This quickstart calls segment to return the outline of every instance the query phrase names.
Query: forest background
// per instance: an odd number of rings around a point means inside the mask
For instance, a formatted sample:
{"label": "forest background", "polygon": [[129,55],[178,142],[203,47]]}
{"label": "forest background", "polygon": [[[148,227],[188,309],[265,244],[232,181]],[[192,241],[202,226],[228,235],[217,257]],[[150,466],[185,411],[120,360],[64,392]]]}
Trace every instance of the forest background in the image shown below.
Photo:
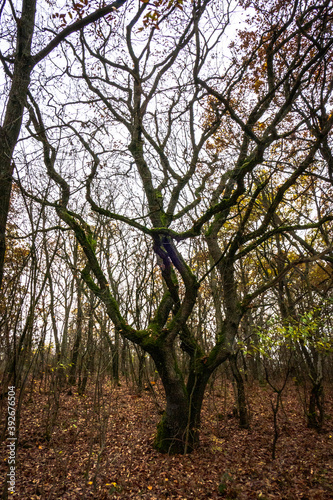
{"label": "forest background", "polygon": [[[137,445],[141,451],[147,446],[160,465],[165,453],[188,465],[183,455],[191,454],[199,473],[202,460],[215,464],[216,450],[229,457],[228,445],[209,421],[223,422],[243,450],[252,431],[257,419],[268,438],[267,453],[274,465],[282,429],[298,429],[305,450],[313,439],[321,451],[316,482],[309,457],[310,480],[294,486],[289,498],[330,498],[332,469],[326,462],[331,459],[332,377],[332,184],[333,180],[332,131],[332,6],[330,1],[164,1],[68,2],[25,0],[21,3],[1,1],[1,84],[0,201],[1,361],[4,449],[8,428],[8,388],[16,387],[15,426],[17,469],[27,478],[26,448],[45,450],[44,466],[60,442],[89,448],[82,471],[84,486],[68,487],[69,468],[60,466],[59,480],[45,489],[45,474],[37,484],[17,480],[20,498],[59,498],[59,491],[69,498],[90,494],[94,497],[153,498],[153,485],[130,486],[103,478],[110,472],[108,439],[128,439],[122,425],[107,427],[119,401],[128,422],[142,421],[145,438]],[[290,483],[236,485],[233,472],[223,466],[209,482],[216,483],[207,499],[219,495],[234,498],[287,498]],[[99,435],[81,440],[76,421],[86,422],[93,409]],[[199,431],[213,442],[213,455],[203,457]],[[36,425],[31,442],[24,439],[32,416]],[[193,485],[193,497],[206,499],[203,486]],[[161,489],[156,498],[178,497],[176,493]],[[140,415],[142,400],[154,418]],[[71,430],[71,440],[65,439],[64,429]]]}

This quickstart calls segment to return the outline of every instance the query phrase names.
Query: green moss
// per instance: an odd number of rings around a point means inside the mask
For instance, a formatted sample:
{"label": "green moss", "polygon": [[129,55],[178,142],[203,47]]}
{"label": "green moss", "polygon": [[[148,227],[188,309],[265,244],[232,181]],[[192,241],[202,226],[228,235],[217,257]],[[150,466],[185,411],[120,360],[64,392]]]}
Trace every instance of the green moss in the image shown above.
{"label": "green moss", "polygon": [[[154,441],[154,448],[158,451],[162,453],[175,454],[184,454],[184,449],[185,444],[182,439],[177,439],[177,437],[171,435],[171,430],[168,425],[165,411],[162,416],[161,420],[157,426],[157,432]],[[191,451],[190,449],[187,451]]]}
{"label": "green moss", "polygon": [[154,445],[155,449],[161,452],[167,452],[166,445],[166,440],[168,436],[167,435],[165,423],[166,417],[166,413],[164,412],[160,421],[157,426],[157,431],[156,435],[154,439]]}
{"label": "green moss", "polygon": [[172,219],[173,218],[169,216],[171,215],[168,215],[161,209],[160,217],[163,229],[168,227],[169,226]]}
{"label": "green moss", "polygon": [[86,239],[87,237],[87,240],[93,251],[95,251],[96,250],[97,242],[92,236],[92,235],[88,233]]}
{"label": "green moss", "polygon": [[156,347],[156,344],[158,336],[158,332],[156,327],[154,324],[150,324],[149,327],[142,336],[142,340],[141,347],[148,352],[150,352],[152,348]]}

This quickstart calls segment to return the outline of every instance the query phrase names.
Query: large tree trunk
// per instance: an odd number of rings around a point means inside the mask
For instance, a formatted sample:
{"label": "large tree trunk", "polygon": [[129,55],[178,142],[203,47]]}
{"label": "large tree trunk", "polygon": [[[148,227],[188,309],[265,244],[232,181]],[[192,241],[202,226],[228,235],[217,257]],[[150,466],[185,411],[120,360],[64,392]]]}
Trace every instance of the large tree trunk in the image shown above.
{"label": "large tree trunk", "polygon": [[199,443],[200,429],[201,411],[205,390],[207,383],[202,380],[195,387],[193,392],[189,393],[181,381],[164,386],[167,401],[166,408],[161,420],[158,425],[157,432],[154,442],[154,446],[158,451],[171,454],[179,453],[184,454],[192,452]]}
{"label": "large tree trunk", "polygon": [[157,433],[154,441],[154,445],[157,450],[161,452],[172,453],[184,453],[187,426],[189,411],[189,402],[185,384],[181,373],[178,368],[172,345],[170,348],[160,348],[153,351],[152,355],[164,387],[166,399],[166,409],[158,426]]}
{"label": "large tree trunk", "polygon": [[158,425],[157,432],[154,442],[154,446],[158,451],[172,454],[179,453],[183,454],[192,452],[199,442],[200,416],[206,386],[211,374],[209,370],[202,370],[202,365],[199,374],[192,368],[190,372],[187,385],[185,385],[183,377],[177,367],[175,359],[172,352],[163,351],[165,352],[153,355],[157,369],[161,377],[165,392],[166,398],[166,409]]}
{"label": "large tree trunk", "polygon": [[195,372],[191,372],[188,380],[187,389],[190,403],[189,408],[190,412],[188,421],[186,445],[185,452],[190,451],[197,445],[199,444],[201,421],[201,415],[202,405],[204,398],[205,390],[211,374],[211,370],[205,370],[199,377]]}
{"label": "large tree trunk", "polygon": [[179,453],[183,454],[186,450],[186,441],[188,441],[187,446],[187,451],[193,449],[194,443],[189,441],[190,437],[188,434],[189,404],[185,388],[183,388],[181,382],[164,386],[167,400],[166,409],[159,424],[158,423],[157,433],[154,442],[154,446],[158,451],[172,454]]}

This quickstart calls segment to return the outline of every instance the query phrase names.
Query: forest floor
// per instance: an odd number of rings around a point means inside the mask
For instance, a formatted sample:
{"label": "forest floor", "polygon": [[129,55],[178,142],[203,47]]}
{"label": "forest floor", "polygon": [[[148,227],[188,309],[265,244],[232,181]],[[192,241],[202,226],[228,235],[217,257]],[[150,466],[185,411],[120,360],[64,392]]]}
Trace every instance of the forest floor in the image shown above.
{"label": "forest floor", "polygon": [[[157,383],[152,391],[144,391],[139,395],[124,383],[120,386],[98,386],[89,389],[86,396],[69,395],[67,390],[60,395],[59,410],[53,394],[44,394],[38,382],[26,389],[21,411],[20,438],[16,459],[16,493],[8,498],[31,499],[145,499],[149,500],[178,499],[247,499],[324,500],[333,499],[333,396],[327,387],[325,408],[326,418],[324,428],[320,434],[306,427],[300,391],[291,383],[283,394],[283,406],[278,415],[280,434],[276,450],[276,459],[272,461],[273,415],[271,406],[272,390],[267,386],[252,385],[248,390],[249,406],[251,412],[251,428],[241,431],[232,412],[234,398],[231,383],[218,383],[208,390],[203,409],[200,447],[191,454],[171,456],[159,454],[152,447],[153,438],[163,405],[163,392]],[[1,444],[1,476],[6,478],[8,454],[7,440]],[[2,413],[2,430],[7,407]]]}

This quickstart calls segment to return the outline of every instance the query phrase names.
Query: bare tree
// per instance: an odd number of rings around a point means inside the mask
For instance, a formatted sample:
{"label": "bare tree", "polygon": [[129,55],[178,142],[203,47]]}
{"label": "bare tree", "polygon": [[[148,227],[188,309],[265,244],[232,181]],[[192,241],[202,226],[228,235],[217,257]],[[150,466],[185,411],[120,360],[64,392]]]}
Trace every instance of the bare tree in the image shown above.
{"label": "bare tree", "polygon": [[[21,8],[15,9],[12,3],[2,0],[0,7],[1,23],[2,27],[0,38],[4,48],[0,53],[0,58],[3,70],[2,78],[6,78],[9,90],[4,107],[2,111],[3,121],[0,127],[0,287],[2,282],[4,259],[6,249],[5,234],[11,193],[14,164],[13,155],[20,133],[25,106],[30,83],[34,68],[42,61],[68,37],[75,32],[122,7],[127,0],[118,0],[91,13],[82,17],[79,12],[74,13],[81,18],[66,26],[65,15],[61,17],[63,21],[61,30],[56,33],[48,26],[39,25],[40,19],[36,22],[36,14],[37,4],[36,0],[22,0]],[[41,41],[36,41],[36,31],[48,30],[51,36],[46,44]],[[55,17],[59,17],[59,13],[55,12]],[[37,44],[38,51],[33,49]],[[15,36],[13,44],[13,32]],[[43,46],[38,46],[38,42]]]}
{"label": "bare tree", "polygon": [[[48,197],[43,196],[34,188],[25,192],[36,201],[54,208],[62,223],[72,230],[86,257],[86,263],[80,270],[82,278],[95,296],[103,303],[115,328],[123,337],[139,346],[153,358],[166,393],[166,410],[159,425],[155,443],[157,449],[168,452],[189,452],[198,441],[201,409],[206,385],[213,371],[228,358],[233,359],[235,343],[241,319],[254,301],[300,264],[324,257],[332,251],[327,245],[314,255],[302,254],[285,263],[276,276],[254,283],[244,296],[237,286],[237,264],[276,236],[320,228],[333,219],[329,214],[313,220],[297,219],[292,214],[276,225],[275,213],[291,202],[293,190],[319,159],[320,149],[333,126],[333,115],[325,114],[317,136],[310,135],[303,115],[297,111],[304,95],[314,95],[319,84],[327,107],[331,94],[330,73],[325,73],[318,83],[317,75],[332,56],[333,40],[326,34],[331,25],[332,6],[326,0],[314,9],[306,2],[289,2],[283,9],[274,1],[263,10],[258,8],[253,31],[239,34],[238,45],[221,54],[222,40],[229,22],[230,12],[219,2],[200,1],[187,4],[181,9],[175,4],[160,15],[146,17],[148,4],[131,5],[120,23],[104,18],[94,30],[83,30],[63,48],[67,68],[60,77],[51,73],[50,80],[63,85],[61,93],[54,92],[47,105],[43,99],[43,88],[37,100],[29,96],[29,139],[36,163],[42,152],[50,186]],[[146,312],[139,316],[118,299],[124,287],[122,270],[126,265],[135,276],[124,285],[141,287],[138,253],[149,250],[159,274],[159,287],[150,316]],[[211,343],[203,345],[189,321],[198,301],[199,288],[208,282],[213,271],[217,272],[222,294],[215,294],[216,321],[208,326]],[[103,233],[110,232],[115,250],[120,246],[114,231],[115,222],[127,229],[126,246],[133,251],[131,262],[117,261],[117,251],[104,252]],[[193,269],[192,239],[199,240],[212,261]],[[188,356],[187,376],[179,370],[180,351]],[[260,209],[268,185],[273,186],[267,209]],[[150,274],[144,284],[148,294],[153,288],[154,274]],[[96,234],[94,226],[97,216],[104,221],[103,231]],[[321,112],[315,106],[304,113]],[[298,151],[293,150],[296,134]]]}

